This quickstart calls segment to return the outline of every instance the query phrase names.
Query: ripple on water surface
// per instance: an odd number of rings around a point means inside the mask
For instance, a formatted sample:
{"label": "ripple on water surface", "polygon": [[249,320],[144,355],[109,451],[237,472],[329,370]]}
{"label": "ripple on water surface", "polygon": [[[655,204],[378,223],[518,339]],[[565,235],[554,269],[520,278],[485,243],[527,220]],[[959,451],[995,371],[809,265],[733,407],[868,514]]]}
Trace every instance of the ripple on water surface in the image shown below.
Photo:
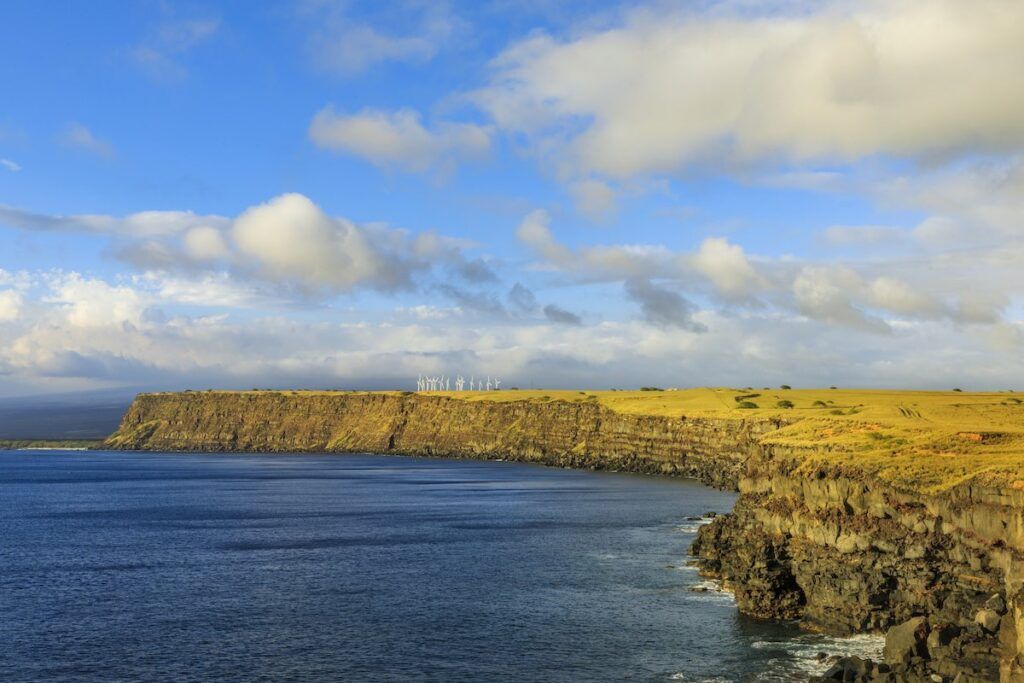
{"label": "ripple on water surface", "polygon": [[709,510],[726,512],[735,496],[683,480],[551,469],[519,464],[371,456],[229,456],[47,451],[0,454],[0,586],[5,618],[0,624],[0,681],[219,680],[255,681],[300,680],[790,681],[805,680],[819,650],[876,654],[877,640],[838,641],[740,617],[730,596],[686,566],[687,549],[702,521],[685,521]]}

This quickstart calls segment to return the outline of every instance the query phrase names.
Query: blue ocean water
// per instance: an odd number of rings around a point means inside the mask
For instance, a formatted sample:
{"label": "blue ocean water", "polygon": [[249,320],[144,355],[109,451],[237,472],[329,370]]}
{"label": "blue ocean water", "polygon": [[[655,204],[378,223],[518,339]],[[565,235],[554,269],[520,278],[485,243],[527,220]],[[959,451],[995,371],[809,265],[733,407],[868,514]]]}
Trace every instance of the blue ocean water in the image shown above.
{"label": "blue ocean water", "polygon": [[686,517],[730,509],[734,496],[686,480],[553,469],[520,464],[374,456],[240,455],[182,455],[61,451],[0,453],[0,681],[418,681],[805,681],[819,650],[875,653],[878,639],[839,641],[741,617],[727,592],[690,592],[702,580],[684,562],[697,525]]}

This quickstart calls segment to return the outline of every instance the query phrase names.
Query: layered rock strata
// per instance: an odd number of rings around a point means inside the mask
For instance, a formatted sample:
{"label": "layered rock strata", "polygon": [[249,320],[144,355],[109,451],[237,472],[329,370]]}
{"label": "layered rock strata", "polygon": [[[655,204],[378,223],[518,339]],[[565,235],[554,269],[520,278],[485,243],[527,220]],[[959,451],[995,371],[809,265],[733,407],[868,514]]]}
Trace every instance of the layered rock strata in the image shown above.
{"label": "layered rock strata", "polygon": [[1010,485],[985,486],[972,479],[934,495],[884,484],[853,466],[807,468],[810,453],[765,442],[786,421],[779,418],[686,418],[618,413],[592,401],[497,401],[389,393],[198,392],[139,395],[106,446],[110,448],[186,451],[270,452],[366,452],[527,461],[556,466],[682,475],[741,492],[735,510],[702,528],[693,548],[705,574],[719,578],[734,591],[740,611],[762,618],[799,620],[804,627],[834,633],[887,632],[885,663],[842,660],[829,672],[827,680],[870,681],[936,681],[1024,683],[1024,491]]}
{"label": "layered rock strata", "polygon": [[524,461],[556,466],[686,476],[716,487],[734,489],[744,463],[758,447],[758,438],[784,424],[780,419],[747,420],[675,418],[617,413],[592,401],[470,401],[438,396],[393,393],[189,392],[139,395],[126,414],[117,432],[106,441],[107,448],[172,451],[285,452],[360,452]]}
{"label": "layered rock strata", "polygon": [[888,631],[883,667],[862,666],[859,662],[840,662],[828,680],[875,681],[1024,681],[1021,653],[1024,599],[1021,557],[1024,546],[1024,491],[989,488],[967,482],[935,496],[899,490],[867,480],[850,471],[822,467],[813,473],[795,472],[800,458],[775,453],[768,447],[750,461],[739,483],[741,495],[733,512],[702,528],[693,547],[705,574],[719,578],[734,591],[740,611],[762,618],[798,619],[805,628],[839,634]]}

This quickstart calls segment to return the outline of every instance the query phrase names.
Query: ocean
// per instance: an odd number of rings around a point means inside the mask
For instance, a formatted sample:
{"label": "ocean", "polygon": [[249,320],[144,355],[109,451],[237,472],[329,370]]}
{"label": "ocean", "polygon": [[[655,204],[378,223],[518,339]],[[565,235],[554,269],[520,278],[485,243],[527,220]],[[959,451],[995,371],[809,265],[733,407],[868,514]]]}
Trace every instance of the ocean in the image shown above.
{"label": "ocean", "polygon": [[880,638],[835,639],[801,632],[793,625],[761,622],[738,615],[732,598],[686,565],[688,547],[700,523],[686,518],[729,511],[736,496],[682,479],[555,469],[523,464],[362,455],[199,455],[81,451],[0,451],[0,681],[801,681],[822,668],[817,652],[879,656]]}

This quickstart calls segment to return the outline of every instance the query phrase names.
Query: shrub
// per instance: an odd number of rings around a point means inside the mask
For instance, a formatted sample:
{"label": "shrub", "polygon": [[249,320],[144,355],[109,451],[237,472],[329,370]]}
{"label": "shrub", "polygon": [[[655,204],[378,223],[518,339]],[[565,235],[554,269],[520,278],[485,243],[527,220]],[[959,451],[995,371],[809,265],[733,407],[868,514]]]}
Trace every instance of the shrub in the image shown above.
{"label": "shrub", "polygon": [[829,389],[834,390],[838,389],[837,388],[836,386],[830,386]]}
{"label": "shrub", "polygon": [[741,409],[755,409],[759,407],[756,403],[749,401],[740,401],[737,407]]}
{"label": "shrub", "polygon": [[954,388],[953,391],[956,392],[962,392],[962,389],[960,388]]}
{"label": "shrub", "polygon": [[734,401],[738,403],[747,399],[759,397],[762,394],[756,393],[751,393],[745,394],[738,395],[734,397]]}
{"label": "shrub", "polygon": [[776,403],[776,407],[787,409],[791,409],[795,407],[793,402],[789,400],[781,400]]}
{"label": "shrub", "polygon": [[786,390],[790,390],[792,386],[784,384],[782,385],[780,385],[780,389]]}
{"label": "shrub", "polygon": [[824,401],[820,400],[815,400],[812,405],[815,407],[823,407],[821,408],[827,407],[827,405]]}
{"label": "shrub", "polygon": [[843,411],[840,409],[834,409],[830,411],[831,414],[836,415],[842,415]]}
{"label": "shrub", "polygon": [[663,389],[658,387],[649,386],[647,387],[642,387],[641,386],[640,391],[664,391]]}

